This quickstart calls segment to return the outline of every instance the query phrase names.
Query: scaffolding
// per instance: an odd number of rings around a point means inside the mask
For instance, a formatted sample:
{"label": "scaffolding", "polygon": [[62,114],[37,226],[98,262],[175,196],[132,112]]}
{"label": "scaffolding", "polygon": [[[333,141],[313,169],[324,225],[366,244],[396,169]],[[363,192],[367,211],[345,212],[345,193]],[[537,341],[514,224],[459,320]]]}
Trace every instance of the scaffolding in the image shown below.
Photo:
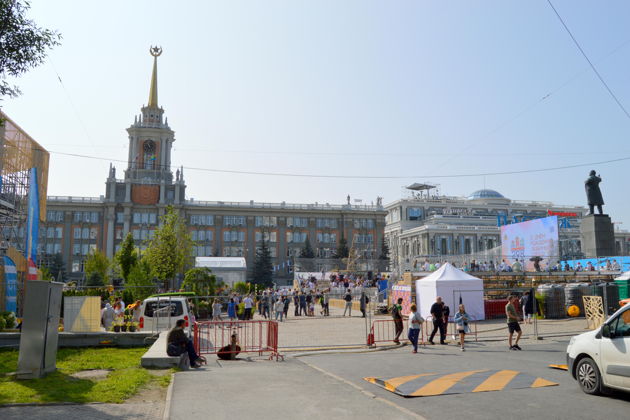
{"label": "scaffolding", "polygon": [[28,198],[30,186],[30,168],[37,168],[39,203],[39,217],[40,221],[45,221],[49,157],[49,153],[0,110],[0,255],[6,254],[8,248],[14,248],[24,254],[26,245],[25,232],[28,213]]}

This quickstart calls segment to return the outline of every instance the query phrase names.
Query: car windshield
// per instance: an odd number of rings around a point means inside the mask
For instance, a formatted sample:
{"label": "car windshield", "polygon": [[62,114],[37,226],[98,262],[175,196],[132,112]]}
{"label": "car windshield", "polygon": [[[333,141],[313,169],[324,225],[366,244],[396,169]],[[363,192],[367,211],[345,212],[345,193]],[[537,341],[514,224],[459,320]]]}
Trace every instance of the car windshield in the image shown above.
{"label": "car windshield", "polygon": [[184,313],[182,301],[157,300],[153,301],[146,302],[145,307],[144,315],[147,317],[173,317],[180,316]]}

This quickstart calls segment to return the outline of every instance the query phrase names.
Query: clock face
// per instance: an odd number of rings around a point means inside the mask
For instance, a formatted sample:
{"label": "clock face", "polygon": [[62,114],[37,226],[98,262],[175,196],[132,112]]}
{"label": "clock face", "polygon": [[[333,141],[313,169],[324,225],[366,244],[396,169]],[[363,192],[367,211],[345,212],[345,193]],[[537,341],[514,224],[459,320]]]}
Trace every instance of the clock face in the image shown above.
{"label": "clock face", "polygon": [[156,151],[155,150],[155,144],[152,140],[148,140],[144,142],[144,146],[143,147],[145,152],[149,152],[148,153]]}

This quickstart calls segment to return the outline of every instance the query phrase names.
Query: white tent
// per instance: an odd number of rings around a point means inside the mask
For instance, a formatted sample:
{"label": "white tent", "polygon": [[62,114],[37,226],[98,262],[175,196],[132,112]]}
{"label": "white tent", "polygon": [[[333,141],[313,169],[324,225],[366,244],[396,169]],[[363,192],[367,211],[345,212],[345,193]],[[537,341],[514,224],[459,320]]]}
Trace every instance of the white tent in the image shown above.
{"label": "white tent", "polygon": [[483,283],[482,279],[472,276],[456,268],[449,263],[446,263],[434,272],[426,277],[416,280],[416,301],[419,311],[424,318],[431,316],[430,309],[437,296],[441,296],[444,302],[449,306],[452,317],[458,310],[460,300],[466,306],[466,311],[473,320],[481,320],[485,319],[483,292]]}
{"label": "white tent", "polygon": [[615,280],[630,280],[630,271],[629,271],[622,273],[622,274],[614,279]]}

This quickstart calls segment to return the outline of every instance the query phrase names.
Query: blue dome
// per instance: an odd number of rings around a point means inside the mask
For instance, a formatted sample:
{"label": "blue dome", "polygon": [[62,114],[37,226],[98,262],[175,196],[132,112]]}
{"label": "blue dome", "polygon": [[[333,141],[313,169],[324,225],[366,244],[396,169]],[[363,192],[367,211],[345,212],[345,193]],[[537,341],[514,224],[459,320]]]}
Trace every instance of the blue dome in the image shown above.
{"label": "blue dome", "polygon": [[498,192],[494,190],[488,189],[481,189],[483,190],[478,190],[474,192],[467,197],[471,200],[478,199],[490,198],[493,199],[501,199],[505,198],[503,195]]}

